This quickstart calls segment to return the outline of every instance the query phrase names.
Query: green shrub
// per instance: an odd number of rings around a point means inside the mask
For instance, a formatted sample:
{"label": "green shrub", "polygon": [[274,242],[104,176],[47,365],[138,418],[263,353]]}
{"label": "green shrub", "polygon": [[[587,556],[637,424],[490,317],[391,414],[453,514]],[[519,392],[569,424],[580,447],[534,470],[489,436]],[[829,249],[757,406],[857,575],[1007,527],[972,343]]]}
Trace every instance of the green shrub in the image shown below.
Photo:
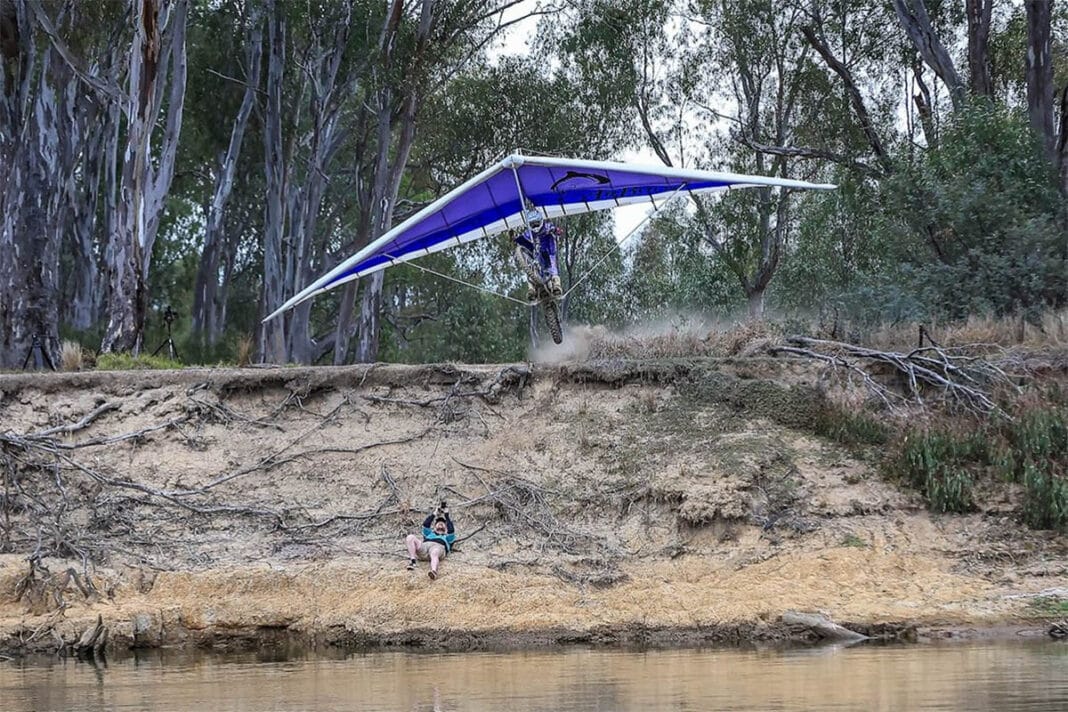
{"label": "green shrub", "polygon": [[1028,462],[1024,469],[1023,482],[1026,494],[1023,513],[1025,522],[1034,529],[1068,529],[1068,480],[1063,471],[1057,473],[1051,468],[1041,468]]}
{"label": "green shrub", "polygon": [[1006,453],[996,463],[1003,478],[1022,483],[1025,490],[1023,518],[1030,527],[1046,529],[1068,529],[1068,409],[1052,407],[1032,408],[1021,414],[1005,428]]}
{"label": "green shrub", "polygon": [[925,496],[931,509],[936,511],[961,513],[971,511],[975,508],[973,495],[974,475],[988,459],[988,451],[986,440],[980,430],[960,435],[944,429],[908,435],[895,468],[903,474],[908,482]]}
{"label": "green shrub", "polygon": [[1034,614],[1044,617],[1058,617],[1068,615],[1068,598],[1059,597],[1060,596],[1038,596],[1031,600],[1029,607]]}
{"label": "green shrub", "polygon": [[872,415],[862,412],[849,412],[828,402],[813,423],[813,430],[816,434],[847,446],[868,446],[883,445],[889,440],[891,429],[881,420]]}
{"label": "green shrub", "polygon": [[141,355],[136,357],[128,353],[105,353],[98,356],[96,370],[112,371],[117,370],[147,370],[178,369],[183,368],[183,364],[161,357]]}
{"label": "green shrub", "polygon": [[942,512],[965,512],[974,509],[973,487],[981,477],[996,477],[1023,485],[1024,497],[1021,518],[1029,527],[1043,529],[1068,529],[1068,409],[1046,403],[1019,410],[1013,418],[1005,418],[965,429],[949,427],[909,433],[899,453],[886,464],[892,473],[902,477],[925,496],[931,509]]}
{"label": "green shrub", "polygon": [[848,533],[839,541],[839,547],[858,548],[868,548],[868,544],[864,539],[853,533]]}

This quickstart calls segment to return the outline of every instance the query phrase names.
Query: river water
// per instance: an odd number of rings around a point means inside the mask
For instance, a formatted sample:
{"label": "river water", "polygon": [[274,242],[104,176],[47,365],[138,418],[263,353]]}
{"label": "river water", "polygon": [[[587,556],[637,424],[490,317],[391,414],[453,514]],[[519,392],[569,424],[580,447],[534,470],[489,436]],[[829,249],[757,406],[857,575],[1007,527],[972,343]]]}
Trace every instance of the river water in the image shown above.
{"label": "river water", "polygon": [[0,662],[0,709],[7,711],[76,710],[489,710],[869,710],[1068,711],[1068,642],[999,641],[916,645],[774,650],[620,650],[565,648],[553,651],[437,654],[405,652],[339,654],[253,655],[181,654],[155,651],[98,664],[63,659]]}

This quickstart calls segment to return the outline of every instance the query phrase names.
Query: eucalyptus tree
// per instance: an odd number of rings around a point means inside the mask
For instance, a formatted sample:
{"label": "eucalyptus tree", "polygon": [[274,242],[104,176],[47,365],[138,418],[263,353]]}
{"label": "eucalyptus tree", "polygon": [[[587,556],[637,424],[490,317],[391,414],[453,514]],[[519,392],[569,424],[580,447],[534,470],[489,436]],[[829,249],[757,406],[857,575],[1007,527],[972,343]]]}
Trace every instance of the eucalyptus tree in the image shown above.
{"label": "eucalyptus tree", "polygon": [[11,368],[20,365],[35,343],[43,346],[43,355],[53,358],[58,354],[58,243],[48,229],[48,196],[57,192],[47,162],[53,157],[51,137],[54,131],[55,79],[49,72],[39,70],[38,38],[31,11],[25,2],[3,1],[0,5],[0,51],[4,63],[0,75],[0,366]]}
{"label": "eucalyptus tree", "polygon": [[[991,54],[991,37],[994,0],[965,0],[968,76],[967,80],[961,77],[951,53],[951,46],[943,42],[943,36],[952,37],[953,27],[951,23],[940,32],[936,21],[932,19],[925,0],[893,0],[893,5],[901,26],[924,63],[932,69],[949,91],[954,112],[961,110],[969,88],[973,97],[992,97],[994,82]],[[1053,0],[1025,0],[1023,6],[1024,44],[1015,49],[1024,60],[1024,79],[1026,86],[1026,107],[1032,129],[1041,141],[1045,157],[1064,174],[1065,170],[1062,147],[1068,142],[1068,120],[1063,119],[1068,110],[1068,81],[1065,85],[1061,110],[1061,127],[1056,120],[1053,47],[1053,27],[1057,14]],[[932,4],[945,15],[948,3],[937,2]],[[1009,6],[1007,12],[1011,14],[1020,11]],[[1061,187],[1068,196],[1068,184]]]}
{"label": "eucalyptus tree", "polygon": [[[483,53],[488,42],[507,24],[501,15],[519,0],[497,0],[489,3],[470,0],[374,3],[367,0],[347,1],[296,6],[267,2],[265,89],[262,100],[266,186],[263,306],[269,313],[318,274],[388,230],[394,220],[395,206],[417,134],[418,120],[426,100],[444,90],[456,73]],[[312,361],[333,348],[336,363],[347,359],[350,337],[357,334],[356,359],[374,360],[380,343],[383,274],[376,274],[345,287],[334,327],[321,334],[312,333],[312,305],[303,305],[263,326],[260,351],[266,359]],[[358,286],[361,293],[358,313],[354,308]]]}
{"label": "eucalyptus tree", "polygon": [[[121,6],[55,3],[45,6],[35,0],[5,0],[0,3],[0,54],[4,63],[0,78],[0,330],[0,366],[20,366],[32,351],[39,360],[54,362],[58,351],[58,329],[62,316],[83,327],[93,320],[99,299],[99,281],[96,271],[97,252],[93,239],[102,164],[114,143],[115,105],[121,95],[113,79],[119,73],[118,47],[110,30],[123,25]],[[70,306],[60,309],[61,294]]]}
{"label": "eucalyptus tree", "polygon": [[[553,39],[565,54],[562,67],[602,87],[629,108],[645,144],[666,165],[692,165],[782,177],[813,177],[820,168],[785,149],[773,152],[764,147],[786,147],[800,127],[830,98],[830,87],[808,59],[813,50],[799,38],[805,17],[800,3],[774,3],[767,0],[724,1],[704,0],[683,5],[669,0],[646,0],[636,3],[600,0],[574,8],[574,16],[558,22]],[[763,314],[765,293],[780,264],[784,248],[794,229],[790,192],[761,189],[743,191],[718,199],[696,198],[697,218],[689,223],[693,229],[692,249],[726,266],[744,294],[754,318]]]}
{"label": "eucalyptus tree", "polygon": [[[196,131],[204,134],[199,141],[187,139],[184,144],[205,144],[209,147],[207,161],[201,153],[186,152],[185,160],[203,162],[204,183],[195,185],[197,190],[209,193],[205,203],[203,236],[193,290],[192,329],[204,344],[214,345],[227,325],[227,299],[238,243],[246,226],[232,218],[236,215],[231,202],[236,184],[255,185],[249,178],[253,168],[249,163],[245,144],[261,83],[264,23],[262,3],[231,0],[209,8],[197,8],[191,46],[191,59],[205,76],[209,74],[222,80],[206,82],[190,88],[196,111],[186,136]],[[232,109],[232,121],[220,121],[220,110]]]}
{"label": "eucalyptus tree", "polygon": [[101,351],[140,351],[150,286],[147,282],[154,244],[173,177],[182,120],[187,74],[186,43],[187,0],[131,0],[129,19],[132,34],[126,59],[126,90],[122,93],[117,76],[109,78],[107,90],[122,108],[123,119],[121,172],[118,181],[118,203],[106,250],[108,270],[107,324],[101,347]]}

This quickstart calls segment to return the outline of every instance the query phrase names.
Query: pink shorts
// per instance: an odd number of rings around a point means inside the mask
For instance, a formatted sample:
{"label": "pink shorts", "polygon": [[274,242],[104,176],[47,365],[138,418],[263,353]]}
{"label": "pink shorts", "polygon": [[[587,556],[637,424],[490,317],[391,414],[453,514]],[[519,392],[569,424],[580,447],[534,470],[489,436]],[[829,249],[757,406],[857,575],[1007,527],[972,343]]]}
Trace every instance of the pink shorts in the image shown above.
{"label": "pink shorts", "polygon": [[418,544],[417,550],[418,558],[421,560],[429,560],[432,547],[436,547],[439,551],[438,554],[440,558],[444,558],[447,553],[444,546],[440,542],[423,541]]}

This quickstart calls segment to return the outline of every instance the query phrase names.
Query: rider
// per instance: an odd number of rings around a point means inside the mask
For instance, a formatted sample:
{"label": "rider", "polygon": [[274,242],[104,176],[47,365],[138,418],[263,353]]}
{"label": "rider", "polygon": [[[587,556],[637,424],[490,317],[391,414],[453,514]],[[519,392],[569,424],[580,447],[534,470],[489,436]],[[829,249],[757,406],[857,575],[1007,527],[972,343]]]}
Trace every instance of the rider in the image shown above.
{"label": "rider", "polygon": [[406,546],[410,560],[407,568],[412,571],[416,566],[417,559],[429,560],[430,564],[429,576],[432,580],[437,578],[437,571],[440,560],[446,557],[451,550],[456,538],[454,526],[449,514],[449,510],[446,501],[441,501],[440,505],[424,520],[422,530],[422,541],[415,535],[409,534],[406,538]]}
{"label": "rider", "polygon": [[[555,298],[563,294],[557,264],[557,252],[556,237],[562,234],[562,230],[544,218],[541,212],[536,209],[529,209],[525,215],[526,229],[521,232],[513,234],[513,238],[517,245],[517,257],[522,265],[524,261],[519,251],[523,247],[535,254],[549,278],[546,285]],[[528,278],[528,301],[537,301],[537,287]]]}

